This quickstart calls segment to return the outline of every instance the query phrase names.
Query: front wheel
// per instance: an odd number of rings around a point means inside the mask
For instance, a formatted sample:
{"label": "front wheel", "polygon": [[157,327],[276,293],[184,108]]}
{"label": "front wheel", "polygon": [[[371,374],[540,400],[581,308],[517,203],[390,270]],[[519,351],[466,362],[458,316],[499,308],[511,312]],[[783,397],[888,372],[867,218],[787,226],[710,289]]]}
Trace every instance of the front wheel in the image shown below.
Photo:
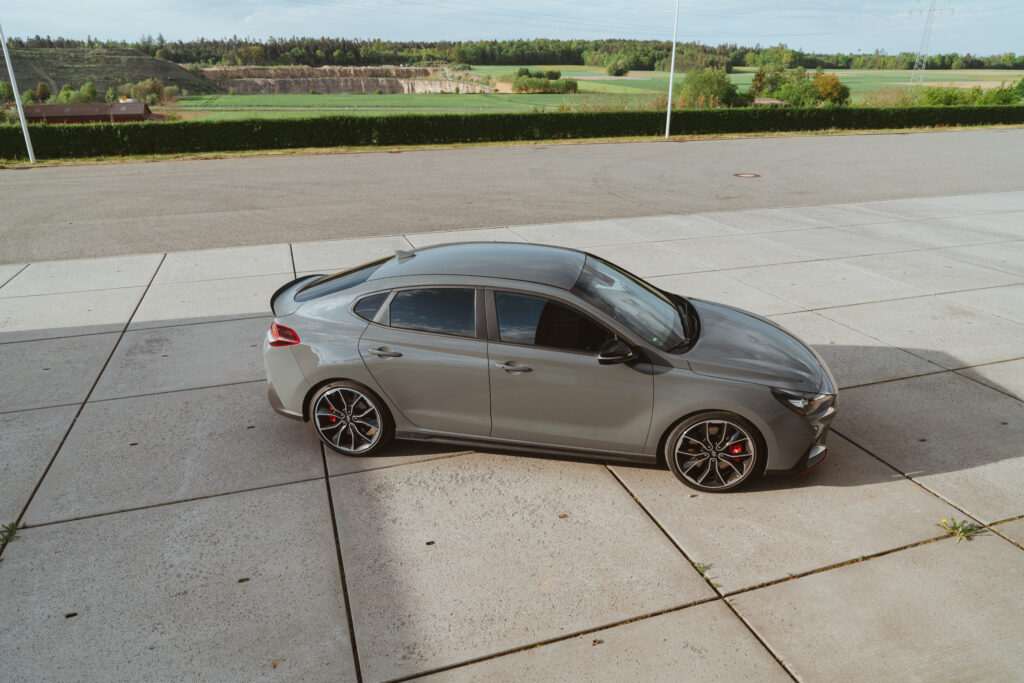
{"label": "front wheel", "polygon": [[311,398],[309,414],[319,437],[328,448],[346,455],[363,456],[378,452],[391,438],[394,430],[390,414],[385,404],[373,392],[359,384],[348,381],[336,381],[323,387]]}
{"label": "front wheel", "polygon": [[748,421],[737,415],[726,412],[707,412],[690,417],[678,424],[669,434],[664,444],[664,458],[675,476],[688,486],[704,492],[719,492],[735,489],[751,478],[760,467],[763,456],[756,429]]}

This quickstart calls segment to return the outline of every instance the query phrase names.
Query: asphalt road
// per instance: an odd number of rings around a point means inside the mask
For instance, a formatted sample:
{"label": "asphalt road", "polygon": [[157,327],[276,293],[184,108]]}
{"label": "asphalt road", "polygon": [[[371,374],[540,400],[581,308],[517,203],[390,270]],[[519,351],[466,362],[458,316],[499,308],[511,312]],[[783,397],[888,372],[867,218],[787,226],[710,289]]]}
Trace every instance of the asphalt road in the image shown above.
{"label": "asphalt road", "polygon": [[[180,250],[578,220],[806,205],[1017,190],[1024,189],[1021,152],[1024,148],[1024,129],[1004,129],[905,134],[783,137],[677,142],[551,145],[244,158],[9,169],[0,170],[0,263]],[[760,179],[736,178],[734,173],[759,173]]]}

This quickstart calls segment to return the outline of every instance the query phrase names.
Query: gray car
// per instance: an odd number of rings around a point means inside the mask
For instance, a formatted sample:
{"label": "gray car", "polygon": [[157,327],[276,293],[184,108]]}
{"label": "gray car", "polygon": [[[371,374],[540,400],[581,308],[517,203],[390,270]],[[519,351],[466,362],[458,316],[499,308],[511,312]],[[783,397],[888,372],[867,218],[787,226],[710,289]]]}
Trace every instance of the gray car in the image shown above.
{"label": "gray car", "polygon": [[282,415],[311,422],[326,447],[350,456],[376,454],[393,438],[646,463],[664,462],[682,482],[701,491],[727,491],[767,472],[808,472],[826,459],[828,427],[836,412],[836,383],[821,358],[808,346],[770,320],[736,308],[666,292],[596,256],[570,249],[518,243],[459,243],[408,251],[334,275],[311,275],[290,282],[272,295],[273,321],[263,349],[271,404]]}

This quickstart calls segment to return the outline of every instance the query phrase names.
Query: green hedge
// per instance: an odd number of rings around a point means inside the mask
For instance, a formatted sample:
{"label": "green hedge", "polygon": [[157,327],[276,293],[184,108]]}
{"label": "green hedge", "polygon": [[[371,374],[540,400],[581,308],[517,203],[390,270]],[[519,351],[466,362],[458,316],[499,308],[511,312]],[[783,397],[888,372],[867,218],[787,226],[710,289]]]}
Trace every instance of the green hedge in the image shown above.
{"label": "green hedge", "polygon": [[[410,116],[394,115],[224,121],[196,121],[107,124],[40,124],[29,127],[37,158],[59,158],[317,147],[393,145],[636,136],[655,136],[663,133],[665,113],[656,111],[562,112],[442,113]],[[962,106],[954,107],[870,108],[839,107],[814,109],[794,108],[762,108],[683,110],[672,113],[672,134],[697,134],[821,130],[888,129],[917,127],[1024,123],[1024,106]],[[3,125],[0,129],[0,159],[27,158],[20,127]]]}

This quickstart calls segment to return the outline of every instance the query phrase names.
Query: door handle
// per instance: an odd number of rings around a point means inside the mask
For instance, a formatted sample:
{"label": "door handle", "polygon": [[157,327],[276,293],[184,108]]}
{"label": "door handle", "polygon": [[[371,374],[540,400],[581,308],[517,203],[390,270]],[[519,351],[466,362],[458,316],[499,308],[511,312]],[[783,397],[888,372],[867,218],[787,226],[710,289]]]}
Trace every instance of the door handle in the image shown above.
{"label": "door handle", "polygon": [[508,362],[495,362],[494,366],[510,373],[532,372],[532,368],[514,361]]}
{"label": "door handle", "polygon": [[377,348],[368,348],[367,352],[378,357],[388,358],[399,357],[403,355],[401,352],[391,350],[387,347],[381,347]]}

